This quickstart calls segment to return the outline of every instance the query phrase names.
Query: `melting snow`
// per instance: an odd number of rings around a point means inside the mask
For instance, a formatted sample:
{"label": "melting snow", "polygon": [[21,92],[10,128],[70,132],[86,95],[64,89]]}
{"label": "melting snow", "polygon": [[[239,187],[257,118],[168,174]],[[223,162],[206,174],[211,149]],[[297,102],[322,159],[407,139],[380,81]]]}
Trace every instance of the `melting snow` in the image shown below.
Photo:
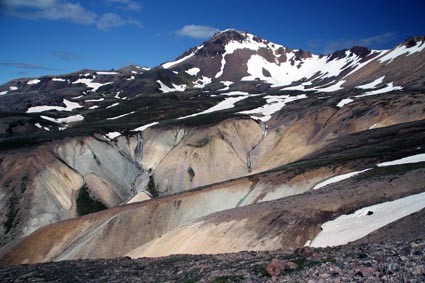
{"label": "melting snow", "polygon": [[311,243],[311,247],[322,247],[343,245],[359,239],[380,228],[388,224],[425,208],[425,193],[421,193],[391,201],[382,203],[360,209],[352,214],[339,216],[338,218],[325,223],[321,226],[323,230],[316,236]]}
{"label": "melting snow", "polygon": [[97,91],[97,89],[105,85],[112,84],[113,82],[102,83],[98,83],[94,82],[93,81],[95,77],[93,79],[81,78],[71,83],[73,84],[77,84],[82,83],[80,84],[85,84],[87,87],[92,89],[92,91]]}
{"label": "melting snow", "polygon": [[65,107],[59,106],[37,106],[31,107],[25,112],[28,113],[37,113],[51,110],[64,111],[71,111],[74,109],[80,108],[83,107],[79,104],[78,103],[69,101],[65,99],[63,99],[63,103],[65,104]]}
{"label": "melting snow", "polygon": [[378,61],[382,63],[386,62],[386,64],[388,64],[398,57],[404,54],[406,54],[406,56],[408,56],[417,52],[419,52],[425,49],[425,42],[421,42],[420,44],[419,42],[414,46],[409,48],[404,45],[400,45],[384,54],[384,55],[378,58]]}
{"label": "melting snow", "polygon": [[385,162],[377,164],[378,167],[383,167],[396,165],[407,164],[412,163],[425,162],[425,154],[418,154],[416,155],[415,155],[407,157],[392,161]]}
{"label": "melting snow", "polygon": [[352,177],[367,171],[371,169],[372,168],[368,168],[368,169],[348,173],[335,176],[330,178],[315,185],[312,189],[312,190],[316,190],[326,186],[330,184],[336,183],[341,181]]}
{"label": "melting snow", "polygon": [[11,86],[9,87],[10,91],[14,91],[18,89],[19,88],[15,86]]}
{"label": "melting snow", "polygon": [[388,92],[396,90],[400,90],[403,88],[400,86],[393,86],[393,85],[392,81],[391,83],[388,83],[385,87],[375,90],[367,92],[363,93],[365,94],[354,96],[357,97],[362,97],[374,95]]}
{"label": "melting snow", "polygon": [[32,85],[37,84],[41,81],[38,79],[34,79],[29,81],[28,80],[27,85]]}
{"label": "melting snow", "polygon": [[341,108],[347,104],[348,104],[354,101],[353,99],[347,98],[346,99],[342,99],[336,106],[340,108]]}
{"label": "melting snow", "polygon": [[[287,103],[298,100],[307,98],[308,97],[304,94],[300,95],[294,96],[285,95],[277,96],[265,96],[266,104],[258,108],[246,111],[238,112],[242,114],[254,115],[255,117],[251,117],[266,122],[270,119],[273,114],[283,108]],[[260,113],[261,117],[256,117]]]}
{"label": "melting snow", "polygon": [[107,118],[107,120],[114,120],[130,115],[135,113],[135,111],[132,111],[132,112],[120,115],[115,117]]}
{"label": "melting snow", "polygon": [[131,131],[144,131],[144,130],[153,126],[159,123],[157,122],[154,122],[147,124],[139,127]]}
{"label": "melting snow", "polygon": [[376,86],[382,83],[385,77],[386,76],[381,76],[383,77],[378,78],[375,80],[367,84],[361,85],[356,87],[356,88],[363,89],[372,89],[376,88]]}
{"label": "melting snow", "polygon": [[63,82],[67,81],[66,80],[62,78],[52,78],[52,81]]}
{"label": "melting snow", "polygon": [[196,67],[189,69],[185,71],[186,73],[192,76],[196,76],[200,71],[200,69]]}

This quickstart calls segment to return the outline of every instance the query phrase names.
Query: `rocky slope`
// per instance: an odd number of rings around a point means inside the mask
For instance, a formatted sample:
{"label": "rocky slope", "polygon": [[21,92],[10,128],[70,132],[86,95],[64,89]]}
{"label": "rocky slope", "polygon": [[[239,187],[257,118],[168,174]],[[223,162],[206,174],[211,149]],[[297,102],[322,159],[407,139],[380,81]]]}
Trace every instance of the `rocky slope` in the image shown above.
{"label": "rocky slope", "polygon": [[[422,282],[425,276],[424,261],[425,244],[422,239],[409,242],[384,242],[365,245],[352,245],[335,248],[317,249],[311,254],[308,250],[261,252],[244,252],[232,254],[210,255],[181,255],[152,259],[146,258],[131,260],[127,258],[67,261],[13,267],[0,269],[0,274],[4,282],[38,282],[42,281],[57,282],[97,282],[101,281],[116,282],[354,282],[401,281]],[[280,274],[272,273],[274,276],[268,273],[269,267],[275,259],[295,263],[296,267]]]}
{"label": "rocky slope", "polygon": [[[173,61],[151,69],[131,66],[118,70],[102,71],[86,70],[61,76],[14,80],[0,87],[0,265],[7,266],[16,264],[86,258],[110,258],[124,256],[160,256],[178,253],[217,253],[295,248],[308,244],[319,246],[334,241],[329,231],[341,217],[351,217],[358,221],[353,227],[372,227],[349,241],[353,241],[422,209],[422,194],[425,190],[424,178],[424,101],[425,41],[423,37],[412,38],[390,50],[376,51],[359,46],[325,56],[288,48],[243,32],[227,29]],[[387,201],[405,213],[384,213]],[[362,218],[364,212],[373,211],[374,216]]]}

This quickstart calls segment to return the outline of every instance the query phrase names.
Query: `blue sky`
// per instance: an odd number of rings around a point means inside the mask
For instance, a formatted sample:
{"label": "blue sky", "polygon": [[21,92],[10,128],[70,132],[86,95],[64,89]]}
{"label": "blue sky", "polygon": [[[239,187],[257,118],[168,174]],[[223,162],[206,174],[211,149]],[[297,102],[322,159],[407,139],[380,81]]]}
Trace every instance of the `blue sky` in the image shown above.
{"label": "blue sky", "polygon": [[113,0],[84,1],[80,0],[0,0],[0,84],[14,78],[61,74],[86,68],[107,70],[133,64],[150,67],[175,58],[191,47],[199,45],[216,31],[230,28],[234,28],[252,33],[274,42],[293,48],[299,48],[323,54],[355,45],[364,45],[376,49],[390,48],[399,43],[409,36],[425,34],[425,0],[385,1],[284,1],[280,0],[258,1],[221,0],[207,1]]}

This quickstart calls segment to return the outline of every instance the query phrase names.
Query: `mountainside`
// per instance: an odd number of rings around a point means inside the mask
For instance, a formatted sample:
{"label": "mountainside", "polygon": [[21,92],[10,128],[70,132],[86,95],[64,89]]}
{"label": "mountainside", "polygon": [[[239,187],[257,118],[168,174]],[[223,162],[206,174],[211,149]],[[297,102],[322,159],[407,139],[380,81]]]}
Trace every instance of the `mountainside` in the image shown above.
{"label": "mountainside", "polygon": [[[154,257],[182,253],[194,254],[293,249],[308,245],[321,247],[347,244],[364,238],[379,229],[391,229],[391,224],[425,208],[425,94],[425,37],[413,37],[389,50],[374,50],[358,46],[326,55],[318,55],[273,43],[245,32],[228,30],[218,33],[198,47],[194,47],[175,60],[151,69],[135,66],[106,71],[85,70],[61,76],[17,79],[0,86],[0,266],[65,260],[147,256]],[[335,228],[345,224],[349,235]]]}

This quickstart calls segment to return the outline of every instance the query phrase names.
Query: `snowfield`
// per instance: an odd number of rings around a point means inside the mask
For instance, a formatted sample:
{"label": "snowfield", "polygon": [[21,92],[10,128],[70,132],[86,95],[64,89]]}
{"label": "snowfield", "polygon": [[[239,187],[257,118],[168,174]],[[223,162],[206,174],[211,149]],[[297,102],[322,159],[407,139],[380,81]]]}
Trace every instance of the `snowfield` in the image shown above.
{"label": "snowfield", "polygon": [[420,193],[392,201],[382,203],[362,208],[356,211],[352,214],[339,216],[338,218],[325,223],[321,227],[323,230],[314,238],[312,242],[306,244],[315,247],[322,247],[343,245],[359,239],[388,224],[425,208],[425,193]]}

